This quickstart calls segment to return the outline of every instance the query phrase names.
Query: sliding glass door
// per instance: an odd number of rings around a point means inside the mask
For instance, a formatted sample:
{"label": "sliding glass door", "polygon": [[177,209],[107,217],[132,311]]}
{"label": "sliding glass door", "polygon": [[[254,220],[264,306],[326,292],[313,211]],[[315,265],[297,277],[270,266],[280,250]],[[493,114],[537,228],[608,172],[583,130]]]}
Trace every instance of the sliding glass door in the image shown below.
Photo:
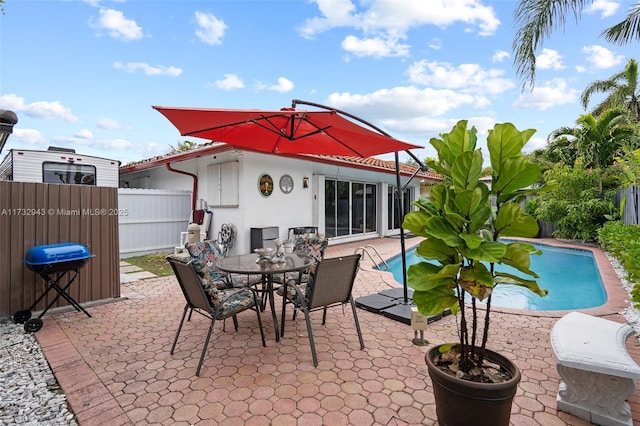
{"label": "sliding glass door", "polygon": [[325,179],[325,232],[327,237],[334,237],[354,235],[373,232],[377,232],[377,186],[373,184],[348,181]]}

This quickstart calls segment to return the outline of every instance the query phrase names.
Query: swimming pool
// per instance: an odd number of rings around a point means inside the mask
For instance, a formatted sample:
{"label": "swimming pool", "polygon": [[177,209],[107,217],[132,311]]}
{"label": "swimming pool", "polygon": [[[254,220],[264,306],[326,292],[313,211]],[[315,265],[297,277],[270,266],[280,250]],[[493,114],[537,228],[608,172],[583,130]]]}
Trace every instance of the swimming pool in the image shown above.
{"label": "swimming pool", "polygon": [[[540,244],[533,244],[542,251],[542,255],[531,255],[531,269],[539,275],[538,283],[540,287],[549,290],[547,297],[541,297],[522,287],[500,284],[495,288],[492,298],[492,306],[508,308],[537,310],[568,310],[592,308],[603,305],[607,299],[603,283],[592,253],[588,250],[561,248]],[[393,273],[394,278],[398,283],[403,283],[401,256],[397,256],[387,261],[389,267],[388,271]],[[407,251],[407,266],[425,260],[415,255],[415,248]],[[531,279],[532,278],[506,265],[501,265],[496,269]]]}

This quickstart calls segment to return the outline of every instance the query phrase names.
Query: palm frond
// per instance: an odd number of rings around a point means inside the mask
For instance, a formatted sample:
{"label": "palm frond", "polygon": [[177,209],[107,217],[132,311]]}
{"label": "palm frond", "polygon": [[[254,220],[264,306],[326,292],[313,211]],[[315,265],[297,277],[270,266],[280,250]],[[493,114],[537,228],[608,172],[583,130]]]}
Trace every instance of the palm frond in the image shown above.
{"label": "palm frond", "polygon": [[535,53],[546,38],[548,38],[556,27],[564,28],[565,22],[569,11],[573,12],[574,17],[577,22],[585,5],[593,2],[593,0],[521,0],[514,12],[514,19],[516,27],[515,37],[512,46],[514,53],[514,64],[516,68],[516,72],[522,80],[523,88],[533,88],[535,80],[535,68],[536,58]]}
{"label": "palm frond", "polygon": [[636,4],[629,10],[628,14],[623,21],[605,30],[601,35],[608,41],[615,44],[622,45],[627,44],[633,40],[640,40],[640,2],[636,2]]}

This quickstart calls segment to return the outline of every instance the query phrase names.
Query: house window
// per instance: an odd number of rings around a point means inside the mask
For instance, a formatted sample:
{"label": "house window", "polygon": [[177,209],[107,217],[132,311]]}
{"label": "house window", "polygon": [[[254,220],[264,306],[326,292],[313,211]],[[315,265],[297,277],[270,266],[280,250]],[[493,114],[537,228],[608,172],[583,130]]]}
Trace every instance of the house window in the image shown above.
{"label": "house window", "polygon": [[325,184],[325,234],[329,237],[347,236],[377,231],[377,185],[365,183],[333,180],[326,179]]}
{"label": "house window", "polygon": [[239,204],[239,166],[237,161],[207,165],[207,182],[208,186],[207,197],[208,205],[214,207],[237,207]]}
{"label": "house window", "polygon": [[[397,187],[389,185],[387,193],[388,229],[391,230],[399,230],[402,224],[403,220],[400,216],[396,205],[396,201],[398,197],[397,192]],[[412,208],[411,204],[413,187],[407,187],[403,194],[403,210],[404,214],[408,213]]]}
{"label": "house window", "polygon": [[46,183],[69,184],[90,185],[96,185],[96,167],[91,165],[82,165],[71,163],[43,162],[43,182]]}

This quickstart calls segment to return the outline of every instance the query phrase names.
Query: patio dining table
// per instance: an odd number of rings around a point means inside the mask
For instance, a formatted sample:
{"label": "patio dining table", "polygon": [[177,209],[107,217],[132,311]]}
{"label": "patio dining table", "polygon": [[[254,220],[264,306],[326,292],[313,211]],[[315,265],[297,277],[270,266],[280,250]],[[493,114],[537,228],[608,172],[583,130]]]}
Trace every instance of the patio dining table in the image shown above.
{"label": "patio dining table", "polygon": [[217,267],[222,271],[230,273],[237,273],[251,275],[262,275],[266,293],[268,298],[275,330],[275,338],[278,343],[280,339],[280,336],[277,317],[275,309],[274,290],[274,285],[273,276],[275,275],[298,271],[302,273],[312,265],[312,260],[309,256],[304,256],[293,253],[285,254],[283,261],[259,262],[257,254],[250,254],[231,256],[221,258],[218,262]]}

